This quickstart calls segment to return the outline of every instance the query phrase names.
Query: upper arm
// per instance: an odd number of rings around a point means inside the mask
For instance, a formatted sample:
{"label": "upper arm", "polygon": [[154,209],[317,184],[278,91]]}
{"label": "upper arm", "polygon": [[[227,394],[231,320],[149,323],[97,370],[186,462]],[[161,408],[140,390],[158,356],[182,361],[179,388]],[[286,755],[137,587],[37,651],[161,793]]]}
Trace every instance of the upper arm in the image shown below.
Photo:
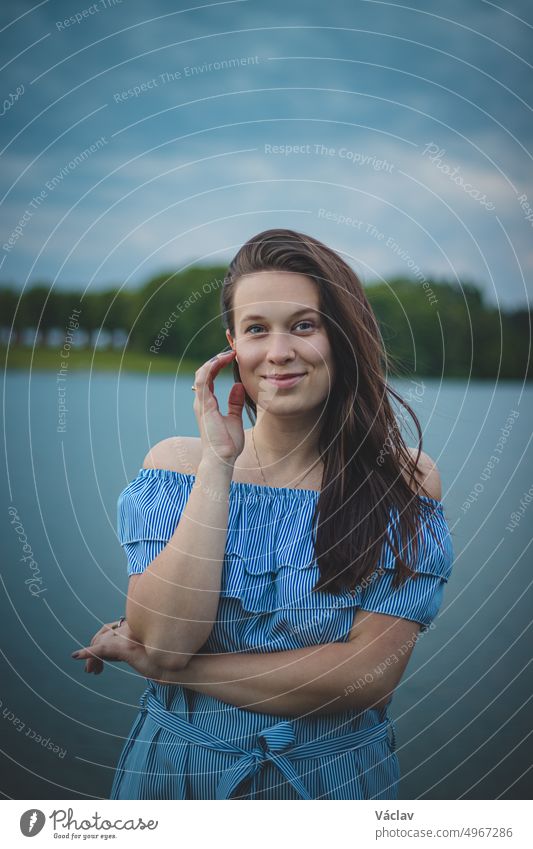
{"label": "upper arm", "polygon": [[[400,681],[422,628],[426,630],[439,609],[443,587],[449,573],[452,556],[451,548],[443,553],[427,539],[425,549],[425,560],[419,567],[416,583],[410,579],[399,588],[394,590],[391,582],[394,571],[394,558],[383,561],[384,573],[379,580],[369,581],[367,587],[361,591],[361,606],[357,608],[347,642],[352,643],[359,658],[363,652],[365,666],[372,676],[372,684],[369,688],[373,707],[388,703],[391,693]],[[422,451],[417,466],[417,481],[424,486],[426,492],[419,492],[440,501],[442,496],[441,479],[435,461]],[[444,534],[446,527],[443,517],[439,515],[435,519],[440,535]],[[388,695],[378,701],[380,691]],[[416,449],[409,449],[416,459]]]}
{"label": "upper arm", "polygon": [[135,591],[135,587],[139,580],[142,576],[142,573],[130,575],[128,583],[128,587],[126,601],[126,619],[128,619],[129,611],[131,611],[132,601],[134,597]]}
{"label": "upper arm", "polygon": [[365,674],[365,682],[369,684],[370,704],[374,707],[384,706],[391,698],[392,692],[399,682],[404,672],[419,634],[420,626],[417,622],[387,614],[376,613],[358,609],[347,641],[353,643],[358,658],[373,678],[369,682]]}
{"label": "upper arm", "polygon": [[[435,462],[427,453],[422,451],[419,458],[415,474],[418,485],[420,494],[426,494],[437,500],[441,500],[442,496],[442,483],[440,473]],[[416,460],[417,449],[409,448],[411,454]],[[424,490],[419,489],[421,484],[424,488]]]}

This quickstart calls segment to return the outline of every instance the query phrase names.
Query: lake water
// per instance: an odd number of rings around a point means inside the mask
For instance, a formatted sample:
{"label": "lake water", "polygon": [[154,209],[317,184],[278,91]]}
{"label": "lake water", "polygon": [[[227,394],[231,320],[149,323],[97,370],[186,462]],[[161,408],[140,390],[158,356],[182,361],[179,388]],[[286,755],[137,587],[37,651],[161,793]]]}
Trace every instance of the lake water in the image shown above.
{"label": "lake water", "polygon": [[[3,792],[7,797],[23,799],[107,798],[118,756],[137,710],[144,681],[125,665],[108,666],[101,676],[88,676],[70,654],[102,625],[123,613],[127,583],[125,556],[116,538],[116,502],[119,492],[137,473],[148,447],[171,434],[198,435],[189,377],[70,373],[62,383],[51,373],[9,372],[4,383],[5,440],[2,458],[5,485],[2,491],[2,678],[0,714]],[[531,797],[532,660],[531,526],[533,522],[532,483],[531,451],[532,391],[517,384],[422,381],[418,391],[410,381],[395,384],[411,399],[425,430],[424,449],[437,460],[443,480],[445,508],[457,558],[436,625],[418,643],[389,711],[397,723],[398,750],[402,771],[401,798],[527,798]],[[8,511],[15,509],[38,567],[28,568],[29,548],[23,549]],[[217,396],[224,412],[231,382],[227,376],[217,379]],[[59,401],[64,397],[67,412],[59,419]]]}

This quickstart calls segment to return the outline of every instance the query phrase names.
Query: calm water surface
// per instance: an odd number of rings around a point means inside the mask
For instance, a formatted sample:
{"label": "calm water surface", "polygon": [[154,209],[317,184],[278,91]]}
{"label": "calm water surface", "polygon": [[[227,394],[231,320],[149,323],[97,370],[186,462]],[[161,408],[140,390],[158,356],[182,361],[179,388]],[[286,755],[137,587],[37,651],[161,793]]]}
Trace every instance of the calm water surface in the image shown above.
{"label": "calm water surface", "polygon": [[[2,588],[3,594],[0,725],[4,795],[15,799],[107,798],[118,756],[135,715],[144,680],[123,665],[108,666],[100,677],[83,674],[83,665],[70,659],[70,652],[88,640],[101,625],[123,613],[127,583],[125,557],[116,537],[116,502],[119,492],[136,474],[150,445],[172,434],[197,435],[189,378],[73,373],[60,385],[53,373],[10,372],[4,385],[5,449],[2,453],[3,477]],[[530,734],[532,725],[531,614],[531,531],[533,508],[523,497],[532,486],[531,448],[532,392],[514,384],[420,381],[397,384],[412,401],[425,430],[424,449],[437,460],[443,478],[445,507],[457,558],[436,625],[419,642],[389,711],[397,723],[402,798],[530,798],[532,787]],[[225,375],[217,381],[217,396],[224,412],[231,382]],[[30,548],[24,549],[11,522],[15,509]],[[60,419],[58,387],[64,388],[66,412]]]}

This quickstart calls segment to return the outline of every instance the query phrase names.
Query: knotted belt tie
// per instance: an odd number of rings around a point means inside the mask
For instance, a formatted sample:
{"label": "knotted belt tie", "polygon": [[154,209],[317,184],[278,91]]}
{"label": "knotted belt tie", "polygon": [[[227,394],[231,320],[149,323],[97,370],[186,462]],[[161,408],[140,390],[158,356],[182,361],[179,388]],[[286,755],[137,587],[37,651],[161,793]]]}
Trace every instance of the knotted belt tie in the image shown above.
{"label": "knotted belt tie", "polygon": [[392,731],[392,749],[395,745],[393,724],[390,718],[370,728],[352,732],[341,737],[319,740],[295,745],[294,729],[290,721],[284,720],[257,733],[259,745],[250,751],[230,743],[192,724],[172,711],[168,711],[152,693],[145,692],[140,701],[141,710],[146,710],[154,721],[167,730],[192,743],[215,750],[241,756],[237,762],[223,772],[217,786],[216,799],[231,799],[234,791],[243,780],[253,778],[267,762],[273,763],[302,799],[309,800],[313,798],[294,769],[291,760],[315,758],[347,752],[378,741],[387,736],[389,727]]}

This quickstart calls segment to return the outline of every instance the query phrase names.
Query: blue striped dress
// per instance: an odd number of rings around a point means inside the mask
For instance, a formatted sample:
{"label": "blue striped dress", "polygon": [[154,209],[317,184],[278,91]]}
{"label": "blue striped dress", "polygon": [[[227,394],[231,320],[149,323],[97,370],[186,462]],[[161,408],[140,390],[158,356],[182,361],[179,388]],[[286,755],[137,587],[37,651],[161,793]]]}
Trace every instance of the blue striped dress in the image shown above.
{"label": "blue striped dress", "polygon": [[[399,776],[393,726],[386,709],[348,710],[335,714],[285,717],[243,709],[180,686],[163,685],[147,680],[139,711],[124,745],[115,773],[110,799],[329,799],[397,799]],[[396,590],[392,587],[393,555],[388,545],[384,545],[378,571],[354,590],[338,593],[310,592],[319,575],[311,540],[313,510],[320,493],[314,490],[279,488],[231,481],[230,486],[229,520],[217,619],[201,653],[288,651],[318,644],[347,641],[357,608],[418,621],[425,632],[438,612],[453,563],[452,541],[441,503],[429,498],[422,499],[428,511],[420,536],[417,577]],[[173,534],[194,483],[195,475],[160,469],[141,469],[135,479],[121,492],[118,502],[118,534],[127,555],[129,575],[141,573],[165,546]]]}

